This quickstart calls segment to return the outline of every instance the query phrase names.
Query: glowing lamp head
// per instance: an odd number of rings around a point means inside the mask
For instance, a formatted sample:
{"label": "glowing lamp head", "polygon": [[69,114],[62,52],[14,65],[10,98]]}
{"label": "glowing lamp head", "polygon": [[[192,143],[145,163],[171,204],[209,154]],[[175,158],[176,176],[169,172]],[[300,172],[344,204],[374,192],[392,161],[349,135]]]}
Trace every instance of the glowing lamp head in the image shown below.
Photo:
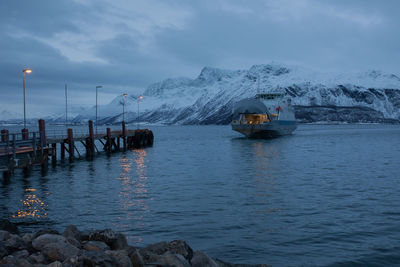
{"label": "glowing lamp head", "polygon": [[24,73],[28,73],[28,74],[32,72],[32,70],[30,69],[24,69],[23,71]]}
{"label": "glowing lamp head", "polygon": [[142,96],[140,96],[139,95],[138,100],[140,100],[144,97]]}

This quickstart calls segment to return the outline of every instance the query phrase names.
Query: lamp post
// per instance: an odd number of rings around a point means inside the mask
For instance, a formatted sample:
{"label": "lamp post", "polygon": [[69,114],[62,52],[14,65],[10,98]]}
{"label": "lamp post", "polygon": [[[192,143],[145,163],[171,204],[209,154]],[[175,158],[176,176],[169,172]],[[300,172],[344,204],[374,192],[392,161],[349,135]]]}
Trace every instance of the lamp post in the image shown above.
{"label": "lamp post", "polygon": [[32,71],[31,69],[24,69],[23,72],[23,88],[24,104],[24,129],[26,129],[26,95],[25,90],[26,92],[25,87],[25,73],[29,74],[29,73],[33,72]]}
{"label": "lamp post", "polygon": [[137,106],[138,108],[138,113],[137,118],[138,116],[137,121],[137,129],[139,129],[139,121],[140,117],[139,113],[140,115],[139,110],[139,106],[140,100],[144,97],[140,95],[137,100],[138,104]]}
{"label": "lamp post", "polygon": [[122,120],[124,123],[125,119],[125,98],[127,95],[125,92],[123,95],[123,120]]}
{"label": "lamp post", "polygon": [[103,87],[101,86],[96,86],[96,135],[97,133],[98,118],[97,120],[98,116],[98,112],[97,110],[98,102],[98,89]]}

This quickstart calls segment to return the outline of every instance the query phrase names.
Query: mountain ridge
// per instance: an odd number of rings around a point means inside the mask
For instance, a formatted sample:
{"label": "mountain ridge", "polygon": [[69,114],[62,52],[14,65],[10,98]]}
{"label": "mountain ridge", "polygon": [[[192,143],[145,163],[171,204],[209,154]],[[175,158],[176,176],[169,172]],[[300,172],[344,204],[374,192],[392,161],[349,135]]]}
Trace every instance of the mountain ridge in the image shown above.
{"label": "mountain ridge", "polygon": [[[149,85],[144,92],[143,97],[140,101],[140,121],[161,124],[229,124],[232,107],[235,102],[247,97],[254,97],[259,87],[262,92],[274,89],[278,86],[290,96],[296,112],[296,119],[300,122],[391,122],[400,122],[400,77],[394,74],[389,74],[376,70],[354,73],[323,73],[297,66],[291,66],[273,62],[269,64],[254,65],[245,70],[229,70],[210,67],[204,67],[196,78],[179,77],[166,79]],[[99,106],[99,123],[106,124],[114,124],[122,121],[122,99],[119,95],[107,105]],[[136,122],[138,117],[137,110],[137,95],[130,95],[126,98],[125,119],[128,123]],[[77,122],[94,118],[94,107],[82,112],[73,119]]]}

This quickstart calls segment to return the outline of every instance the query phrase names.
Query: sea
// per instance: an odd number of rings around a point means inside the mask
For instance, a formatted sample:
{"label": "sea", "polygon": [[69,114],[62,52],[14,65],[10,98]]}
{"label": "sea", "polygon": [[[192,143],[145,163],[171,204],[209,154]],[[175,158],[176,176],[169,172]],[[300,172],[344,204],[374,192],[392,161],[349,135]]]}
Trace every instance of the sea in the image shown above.
{"label": "sea", "polygon": [[[66,160],[44,171],[36,165],[28,175],[19,170],[8,179],[3,179],[0,188],[0,217],[18,223],[21,231],[30,232],[43,228],[54,228],[60,231],[72,224],[84,231],[109,228],[127,235],[129,245],[141,247],[161,241],[184,240],[194,249],[206,252],[209,256],[233,263],[266,264],[274,266],[391,266],[400,265],[400,126],[373,124],[309,125],[303,124],[291,135],[268,140],[250,140],[231,130],[229,126],[147,126],[153,131],[155,138],[153,147],[129,150],[108,155],[102,152],[92,162],[82,158],[70,163]],[[63,131],[62,127],[48,126],[48,133]],[[84,131],[85,127],[79,126],[74,129]]]}

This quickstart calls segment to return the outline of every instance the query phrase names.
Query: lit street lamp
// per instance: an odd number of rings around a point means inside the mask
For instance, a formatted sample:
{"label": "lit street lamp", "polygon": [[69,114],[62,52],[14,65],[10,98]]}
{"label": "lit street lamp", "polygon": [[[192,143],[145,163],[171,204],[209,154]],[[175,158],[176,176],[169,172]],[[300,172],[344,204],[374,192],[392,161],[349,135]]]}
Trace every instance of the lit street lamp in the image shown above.
{"label": "lit street lamp", "polygon": [[144,97],[140,95],[137,100],[138,104],[137,106],[138,108],[138,113],[137,118],[138,116],[137,121],[137,129],[139,129],[139,121],[140,117],[139,113],[140,115],[139,110],[139,106],[140,100]]}
{"label": "lit street lamp", "polygon": [[24,69],[23,72],[23,87],[24,103],[24,129],[26,129],[26,98],[25,94],[26,96],[25,90],[26,92],[25,87],[25,73],[29,74],[29,73],[33,72],[32,71],[31,69]]}
{"label": "lit street lamp", "polygon": [[101,86],[96,86],[96,135],[97,133],[98,117],[98,113],[97,109],[98,103],[98,89],[103,87]]}
{"label": "lit street lamp", "polygon": [[125,92],[123,95],[123,123],[125,120],[125,98],[127,95]]}

